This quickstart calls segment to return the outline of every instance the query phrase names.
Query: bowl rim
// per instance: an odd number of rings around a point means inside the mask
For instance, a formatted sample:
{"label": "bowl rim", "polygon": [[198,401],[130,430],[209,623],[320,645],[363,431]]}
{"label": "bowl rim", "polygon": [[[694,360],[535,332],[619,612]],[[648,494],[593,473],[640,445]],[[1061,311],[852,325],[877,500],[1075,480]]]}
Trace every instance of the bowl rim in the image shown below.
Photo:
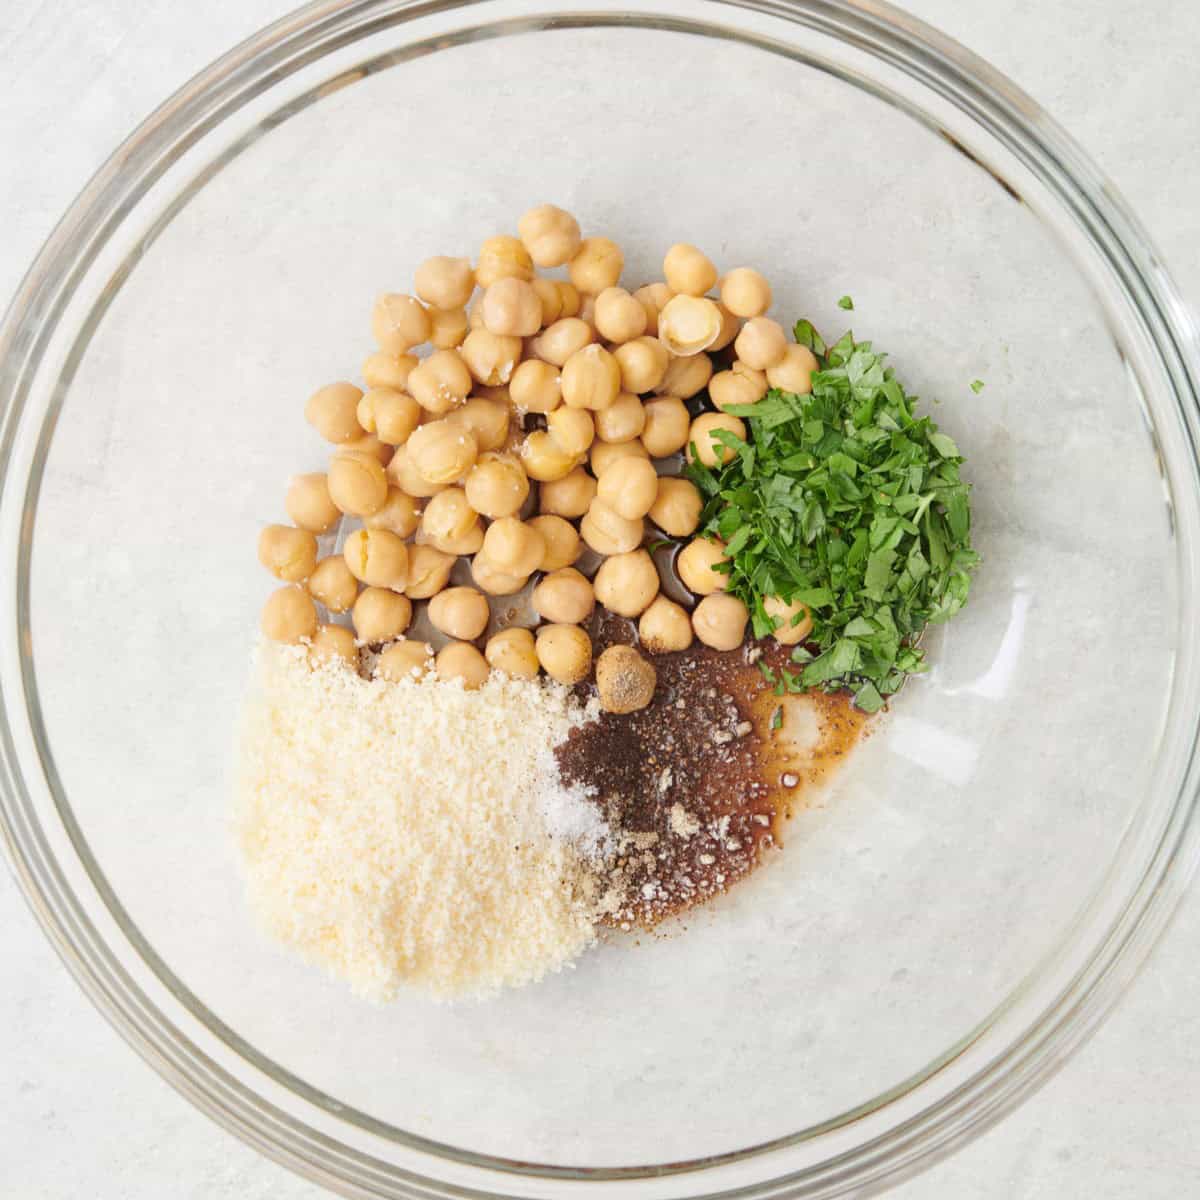
{"label": "bowl rim", "polygon": [[[61,871],[35,818],[7,715],[14,694],[37,707],[31,672],[22,672],[21,686],[0,680],[0,831],[19,885],[50,941],[91,1000],[130,1044],[197,1107],[258,1149],[314,1181],[358,1196],[493,1195],[412,1175],[344,1145],[276,1108],[251,1088],[230,1076],[182,1033],[114,959]],[[964,111],[1026,160],[1033,155],[1056,184],[1056,199],[1076,205],[1073,215],[1100,245],[1148,324],[1159,363],[1169,375],[1196,467],[1200,369],[1195,325],[1147,236],[1112,186],[1068,135],[1008,79],[964,47],[881,0],[706,0],[705,10],[769,15],[864,46]],[[1137,885],[1097,946],[1030,1027],[962,1085],[876,1139],[809,1168],[738,1190],[738,1195],[835,1195],[909,1175],[990,1126],[1051,1075],[1096,1027],[1135,975],[1170,919],[1199,857],[1197,733],[1193,727],[1181,792]],[[41,249],[0,324],[0,467],[6,485],[25,396],[42,348],[53,324],[80,271],[80,261],[118,225],[131,188],[163,168],[180,140],[194,135],[269,67],[277,76],[290,74],[316,45],[379,19],[394,27],[429,14],[486,7],[490,0],[317,0],[255,33],[184,85],[131,134],[87,184]],[[862,1115],[858,1109],[826,1125],[711,1159],[671,1166],[601,1169],[543,1167],[460,1151],[413,1135],[395,1139],[416,1149],[524,1177],[633,1181],[739,1161],[810,1138]],[[526,29],[568,25],[638,24],[631,4],[622,19],[550,6],[527,20]],[[983,1032],[982,1027],[921,1073],[863,1107],[873,1110],[945,1066]],[[28,544],[21,546],[24,579],[18,581],[18,627],[28,630]],[[652,24],[682,32],[729,31],[701,17]],[[161,980],[169,971],[143,942],[135,946]],[[26,496],[35,500],[41,468],[36,466]],[[228,1029],[219,1036],[241,1053],[236,1034]],[[105,899],[115,914],[121,905],[114,895]]]}

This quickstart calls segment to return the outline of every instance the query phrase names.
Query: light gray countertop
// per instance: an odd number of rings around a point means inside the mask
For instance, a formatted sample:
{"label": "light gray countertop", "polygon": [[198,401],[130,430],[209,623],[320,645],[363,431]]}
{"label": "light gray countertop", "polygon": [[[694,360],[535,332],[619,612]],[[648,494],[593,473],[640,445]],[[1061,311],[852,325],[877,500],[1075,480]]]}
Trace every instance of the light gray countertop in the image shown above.
{"label": "light gray countertop", "polygon": [[[6,1087],[0,1106],[0,1196],[36,1200],[190,1200],[299,1200],[324,1194],[234,1141],[193,1109],[129,1050],[84,998],[46,943],[7,874],[0,872],[0,1053]],[[1092,1200],[1173,1198],[1200,1193],[1200,965],[1200,898],[1193,892],[1143,975],[1099,1033],[1043,1090],[986,1137],[894,1193],[909,1200],[1086,1197]],[[909,9],[947,31],[1012,76],[1069,129],[1108,172],[1150,229],[1189,299],[1200,297],[1200,114],[1193,95],[1200,38],[1200,7],[1163,0],[1062,0],[1058,3],[910,0]],[[286,0],[212,0],[190,7],[168,0],[47,0],[36,5],[6,4],[0,12],[0,58],[5,68],[5,102],[0,108],[0,293],[7,297],[49,230],[91,173],[125,134],[181,82],[237,41],[289,9]]]}

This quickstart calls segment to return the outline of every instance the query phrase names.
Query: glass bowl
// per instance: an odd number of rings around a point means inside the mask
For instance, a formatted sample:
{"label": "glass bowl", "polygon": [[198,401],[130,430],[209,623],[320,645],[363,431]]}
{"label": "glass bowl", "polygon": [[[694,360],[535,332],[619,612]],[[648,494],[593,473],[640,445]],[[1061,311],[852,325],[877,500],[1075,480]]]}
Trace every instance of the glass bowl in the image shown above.
{"label": "glass bowl", "polygon": [[[1134,974],[1176,902],[1196,858],[1200,495],[1196,333],[1145,236],[1096,169],[1027,97],[963,49],[876,0],[644,0],[420,2],[362,0],[314,5],[258,34],[183,88],[126,142],[84,191],[33,265],[2,327],[2,565],[8,579],[2,638],[4,831],[19,882],[71,971],[132,1045],[205,1112],[282,1163],[351,1197],[830,1197],[882,1186],[979,1132],[1064,1061]],[[415,996],[375,1010],[260,940],[245,909],[227,824],[230,750],[264,581],[252,551],[259,524],[281,518],[285,477],[323,459],[299,414],[312,387],[358,370],[375,292],[405,287],[429,252],[466,253],[547,198],[626,246],[629,280],[651,279],[666,245],[688,239],[723,263],[767,268],[780,314],[807,315],[833,336],[849,321],[883,348],[968,455],[983,564],[967,611],[927,640],[933,672],[908,686],[820,804],[794,819],[784,854],[676,935],[611,942],[549,982],[481,1006],[436,1007]]]}

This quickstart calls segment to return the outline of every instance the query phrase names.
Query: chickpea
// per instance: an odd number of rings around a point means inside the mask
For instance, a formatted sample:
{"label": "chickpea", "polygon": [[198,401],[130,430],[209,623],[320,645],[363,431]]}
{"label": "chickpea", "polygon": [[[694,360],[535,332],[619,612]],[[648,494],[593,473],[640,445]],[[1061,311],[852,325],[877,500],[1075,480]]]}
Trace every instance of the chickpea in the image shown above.
{"label": "chickpea", "polygon": [[481,549],[488,561],[506,573],[526,576],[539,569],[544,558],[546,548],[544,538],[538,530],[514,517],[506,517],[493,522],[487,529]]}
{"label": "chickpea", "polygon": [[776,596],[764,596],[763,601],[763,608],[767,616],[775,622],[773,636],[777,642],[783,645],[796,645],[805,641],[812,632],[813,624],[811,613],[807,606],[797,600],[789,604]]}
{"label": "chickpea", "polygon": [[675,569],[680,579],[692,593],[703,596],[726,590],[729,582],[729,575],[716,569],[718,565],[729,562],[723,543],[719,538],[697,537],[682,549],[675,560]]}
{"label": "chickpea", "polygon": [[617,554],[607,558],[601,565],[594,579],[595,596],[604,607],[617,614],[629,618],[637,617],[653,602],[660,589],[659,575],[650,555],[645,549],[640,548],[630,552]]}
{"label": "chickpea", "polygon": [[663,380],[658,387],[658,394],[677,398],[683,400],[693,397],[706,387],[714,373],[711,359],[705,353],[689,357],[677,357],[671,361]]}
{"label": "chickpea", "polygon": [[444,553],[458,555],[469,555],[478,551],[483,539],[483,530],[476,510],[471,507],[463,488],[451,487],[429,500],[422,515],[418,537],[422,544],[430,545]]}
{"label": "chickpea", "polygon": [[588,323],[575,316],[561,318],[549,326],[531,343],[531,352],[538,358],[561,368],[574,355],[594,341],[594,331]]}
{"label": "chickpea", "polygon": [[677,397],[663,396],[644,403],[645,425],[640,439],[652,458],[662,458],[680,451],[687,443],[691,422],[691,418],[683,401]]}
{"label": "chickpea", "polygon": [[421,678],[432,669],[434,662],[434,651],[428,643],[406,638],[387,646],[383,651],[376,664],[376,673],[378,677],[391,682],[400,682],[407,679]]}
{"label": "chickpea", "polygon": [[[564,281],[554,281],[561,303],[560,318],[571,318],[578,315],[581,305],[581,298],[578,289],[571,283]],[[546,321],[548,325],[553,322]]]}
{"label": "chickpea", "polygon": [[469,691],[477,690],[485,683],[490,673],[490,668],[486,660],[477,648],[468,642],[455,641],[447,644],[436,656],[435,667],[438,679],[443,682],[461,680],[464,688]]}
{"label": "chickpea", "polygon": [[594,610],[595,596],[591,582],[573,567],[564,567],[545,575],[534,589],[531,598],[533,609],[546,621],[565,624],[582,624]]}
{"label": "chickpea", "polygon": [[482,384],[492,386],[509,383],[515,368],[521,359],[523,346],[520,338],[513,336],[500,336],[482,328],[472,330],[467,336],[459,351],[472,377]]}
{"label": "chickpea", "polygon": [[411,623],[412,615],[412,603],[408,597],[383,587],[371,586],[362,591],[353,605],[352,620],[360,645],[371,645],[391,641],[401,636]]}
{"label": "chickpea", "polygon": [[294,477],[288,489],[285,500],[286,511],[296,526],[314,533],[324,533],[331,529],[341,517],[341,513],[330,497],[326,475],[322,473],[311,473]]}
{"label": "chickpea", "polygon": [[675,652],[687,649],[693,641],[693,631],[688,613],[681,606],[660,594],[641,615],[638,627],[639,641],[652,654]]}
{"label": "chickpea", "polygon": [[397,449],[387,469],[387,478],[409,496],[419,498],[430,497],[445,489],[446,485],[434,483],[426,479],[411,463],[407,444]]}
{"label": "chickpea", "polygon": [[595,428],[592,414],[585,409],[561,406],[546,416],[548,432],[555,442],[567,453],[577,457],[585,455],[595,438]]}
{"label": "chickpea", "polygon": [[703,507],[703,501],[697,488],[688,480],[675,477],[659,477],[656,500],[649,511],[649,517],[656,526],[670,537],[679,538],[690,535],[697,528]]}
{"label": "chickpea", "polygon": [[725,348],[734,342],[741,328],[741,321],[722,304],[718,301],[716,305],[722,321],[721,327],[716,339],[708,349],[709,353],[715,353]]}
{"label": "chickpea", "polygon": [[615,645],[606,649],[596,662],[596,681],[601,707],[610,712],[625,714],[644,709],[652,702],[656,687],[657,675],[654,667],[631,646]]}
{"label": "chickpea", "polygon": [[628,519],[620,515],[597,496],[590,506],[581,523],[580,529],[584,541],[599,554],[609,556],[631,552],[641,544],[644,533],[643,519]]}
{"label": "chickpea", "polygon": [[409,573],[405,593],[411,600],[428,599],[442,590],[447,584],[458,556],[440,551],[431,545],[415,544],[409,548]]}
{"label": "chickpea", "polygon": [[480,591],[471,587],[453,587],[441,591],[429,601],[428,614],[430,621],[436,629],[459,641],[471,641],[481,636],[487,626],[491,614],[487,599]]}
{"label": "chickpea", "polygon": [[320,623],[313,637],[310,648],[310,658],[317,662],[340,661],[357,670],[359,654],[352,631],[339,625]]}
{"label": "chickpea", "polygon": [[547,514],[534,517],[529,520],[528,524],[542,534],[546,544],[546,549],[541,568],[544,572],[552,572],[571,565],[578,559],[582,549],[581,539],[574,527],[566,520],[560,516]]}
{"label": "chickpea", "polygon": [[318,622],[316,608],[307,592],[297,585],[289,585],[274,591],[265,604],[261,618],[261,628],[264,635],[272,641],[293,643],[312,638],[316,633]]}
{"label": "chickpea", "polygon": [[310,531],[273,523],[263,528],[258,539],[258,559],[275,577],[288,582],[301,582],[308,578],[317,562],[317,544],[315,536]]}
{"label": "chickpea", "polygon": [[636,458],[649,459],[649,454],[640,439],[627,442],[618,443],[595,442],[591,448],[590,463],[592,474],[597,477],[615,462],[628,458]]}
{"label": "chickpea", "polygon": [[389,354],[397,355],[406,354],[413,348],[427,341],[431,330],[429,314],[417,299],[409,295],[392,293],[382,295],[377,299],[372,316],[372,333],[381,350]]}
{"label": "chickpea", "polygon": [[383,587],[402,592],[407,582],[408,550],[404,541],[388,531],[361,529],[353,532],[347,539],[343,549],[344,558],[352,574],[370,587]]}
{"label": "chickpea", "polygon": [[533,262],[540,268],[560,267],[570,261],[578,251],[582,240],[578,221],[568,212],[552,204],[543,204],[527,211],[518,221],[518,233]]}
{"label": "chickpea", "polygon": [[535,647],[539,662],[548,675],[559,683],[572,685],[586,678],[591,669],[592,651],[591,639],[585,631],[577,625],[567,624],[548,624],[539,628],[536,634]]}
{"label": "chickpea", "polygon": [[308,588],[310,595],[325,607],[330,613],[339,614],[350,610],[358,595],[358,582],[350,571],[343,556],[335,555],[323,559],[317,563],[308,580]]}
{"label": "chickpea", "polygon": [[413,397],[397,390],[378,388],[366,392],[357,404],[358,421],[367,432],[376,434],[383,443],[394,446],[403,444],[421,421],[421,407]]}
{"label": "chickpea", "polygon": [[576,253],[568,263],[569,280],[582,294],[595,296],[606,289],[617,285],[624,266],[624,256],[617,244],[605,237],[591,237],[582,240]]}
{"label": "chickpea", "polygon": [[567,406],[598,411],[610,406],[620,393],[621,375],[617,361],[610,352],[596,344],[589,344],[574,354],[563,364],[561,379],[562,398]]}
{"label": "chickpea", "polygon": [[536,653],[534,636],[527,628],[511,627],[494,634],[487,642],[484,653],[487,661],[494,670],[502,672],[512,678],[529,680],[537,677],[540,668]]}
{"label": "chickpea", "polygon": [[505,277],[490,285],[483,297],[481,308],[484,327],[493,334],[504,337],[531,337],[542,328],[542,314],[541,301],[531,283],[514,277]]}
{"label": "chickpea", "polygon": [[728,432],[741,441],[746,441],[746,425],[738,418],[724,412],[707,412],[696,418],[690,428],[686,456],[689,463],[697,459],[707,467],[729,462],[735,456],[735,450],[712,435],[720,431]]}
{"label": "chickpea", "polygon": [[577,467],[579,462],[578,456],[569,453],[546,431],[534,431],[528,435],[521,446],[520,453],[522,464],[529,477],[543,483],[561,480]]}
{"label": "chickpea", "polygon": [[647,316],[646,335],[657,337],[659,317],[662,310],[674,295],[666,283],[658,282],[645,285],[637,289],[633,294],[642,306]]}
{"label": "chickpea", "polygon": [[697,297],[702,296],[714,287],[718,278],[717,268],[700,250],[690,244],[680,243],[672,246],[665,255],[663,269],[666,284],[674,293]]}
{"label": "chickpea", "polygon": [[576,467],[568,474],[556,480],[544,482],[539,487],[539,508],[541,513],[567,518],[577,518],[584,515],[596,494],[597,487],[596,480],[581,467]]}
{"label": "chickpea", "polygon": [[514,278],[528,282],[533,278],[533,262],[528,252],[517,237],[502,235],[487,239],[481,247],[475,274],[478,285],[486,289],[502,278]]}
{"label": "chickpea", "polygon": [[404,448],[414,469],[424,478],[435,484],[445,484],[462,478],[475,462],[478,455],[478,442],[472,429],[466,423],[450,418],[443,418],[420,427],[411,435]]}
{"label": "chickpea", "polygon": [[377,458],[360,451],[344,451],[335,455],[330,464],[327,479],[327,483],[331,499],[343,513],[360,516],[368,515],[379,510],[387,499],[388,484],[385,470]]}
{"label": "chickpea", "polygon": [[370,529],[384,529],[406,539],[414,533],[418,527],[420,514],[414,499],[397,487],[389,486],[386,499],[382,507],[375,512],[364,517],[364,526]]}
{"label": "chickpea", "polygon": [[611,464],[598,477],[597,496],[621,517],[634,521],[639,520],[648,513],[657,496],[658,477],[653,465],[649,460],[638,457],[628,457]]}
{"label": "chickpea", "polygon": [[770,309],[772,302],[772,291],[770,285],[763,275],[752,268],[742,267],[730,271],[720,283],[720,300],[735,316],[752,319],[760,317]]}
{"label": "chickpea", "polygon": [[465,308],[445,309],[429,308],[430,326],[429,342],[436,348],[444,350],[456,348],[464,341],[469,328],[469,323]]}
{"label": "chickpea", "polygon": [[633,441],[639,437],[645,425],[645,414],[641,400],[637,395],[627,392],[619,395],[616,401],[606,409],[594,413],[595,434],[604,441],[614,443]]}
{"label": "chickpea", "polygon": [[305,405],[305,419],[328,441],[335,443],[345,443],[360,437],[365,432],[357,420],[357,406],[363,394],[361,390],[350,383],[341,382],[328,385],[313,393]]}
{"label": "chickpea", "polygon": [[519,512],[529,493],[529,482],[519,461],[511,455],[489,453],[482,456],[468,474],[465,485],[466,499],[472,509],[490,519],[513,516]]}
{"label": "chickpea", "polygon": [[757,371],[764,371],[780,363],[785,357],[788,346],[786,335],[781,325],[765,316],[756,316],[745,324],[734,342],[736,357],[747,366]]}
{"label": "chickpea", "polygon": [[729,369],[714,375],[708,385],[709,397],[718,409],[724,411],[732,407],[754,404],[766,394],[766,384],[765,377],[758,376],[763,380],[761,390],[755,377],[757,372],[741,373]]}
{"label": "chickpea", "polygon": [[377,460],[381,466],[385,467],[389,464],[394,453],[395,447],[384,443],[376,434],[367,433],[356,439],[340,444],[336,450],[340,454],[354,452]]}
{"label": "chickpea", "polygon": [[768,382],[772,388],[799,395],[811,393],[811,376],[818,368],[817,359],[807,347],[797,344],[788,345],[783,360],[768,368],[766,372]]}
{"label": "chickpea", "polygon": [[611,343],[625,343],[642,336],[645,331],[647,320],[645,311],[640,303],[625,289],[618,287],[610,287],[601,292],[595,299],[594,319],[597,332]]}
{"label": "chickpea", "polygon": [[457,350],[438,350],[411,372],[409,379],[409,389],[414,399],[427,411],[436,415],[441,415],[462,404],[466,399],[471,389],[472,379],[468,364]]}
{"label": "chickpea", "polygon": [[471,559],[471,574],[476,585],[483,591],[490,595],[507,596],[521,591],[526,586],[529,577],[525,575],[513,574],[502,570],[489,560],[482,550]]}
{"label": "chickpea", "polygon": [[466,259],[439,255],[426,260],[417,269],[414,280],[416,294],[427,304],[437,309],[452,310],[464,307],[468,303],[475,286],[475,277],[470,262]]}
{"label": "chickpea", "polygon": [[490,399],[479,395],[469,399],[454,415],[454,419],[465,424],[474,432],[480,454],[499,450],[505,443],[508,437],[510,422],[510,410],[507,399]]}
{"label": "chickpea", "polygon": [[712,346],[721,334],[723,321],[720,311],[713,301],[703,297],[681,294],[672,298],[660,314],[658,338],[671,353],[680,357],[690,357],[701,353]]}
{"label": "chickpea", "polygon": [[411,354],[391,355],[381,352],[374,352],[365,359],[361,369],[363,379],[368,389],[385,388],[400,391],[406,390],[408,375],[417,365],[419,360]]}
{"label": "chickpea", "polygon": [[647,335],[628,341],[617,347],[613,353],[621,373],[621,387],[628,393],[640,394],[653,391],[661,385],[670,363],[670,353],[659,339]]}
{"label": "chickpea", "polygon": [[554,323],[562,316],[563,300],[557,281],[541,278],[535,278],[531,284],[541,304],[541,326],[545,327]]}
{"label": "chickpea", "polygon": [[522,412],[552,413],[559,405],[562,398],[559,369],[553,364],[538,358],[532,358],[521,363],[514,372],[510,385],[510,393],[513,405]]}
{"label": "chickpea", "polygon": [[692,614],[692,624],[696,637],[705,644],[717,650],[726,651],[735,649],[742,644],[748,613],[745,604],[737,598],[724,592],[717,592],[704,597],[698,604]]}

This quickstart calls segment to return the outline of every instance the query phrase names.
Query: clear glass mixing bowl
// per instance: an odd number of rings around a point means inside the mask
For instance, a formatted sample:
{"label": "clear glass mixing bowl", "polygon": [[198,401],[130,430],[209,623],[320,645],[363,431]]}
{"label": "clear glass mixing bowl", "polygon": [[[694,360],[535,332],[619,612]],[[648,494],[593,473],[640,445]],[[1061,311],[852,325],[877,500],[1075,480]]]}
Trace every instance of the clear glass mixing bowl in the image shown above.
{"label": "clear glass mixing bowl", "polygon": [[[1162,927],[1196,858],[1199,503],[1196,335],[1146,238],[1097,171],[1027,97],[959,47],[875,0],[643,0],[418,2],[362,0],[313,5],[252,38],[185,87],[127,141],[81,195],[33,267],[2,327],[2,569],[3,825],[19,881],[71,970],[127,1039],[200,1108],[279,1161],[350,1196],[832,1197],[892,1180],[982,1129],[1061,1062],[1110,1005]],[[258,525],[280,518],[285,477],[321,457],[299,414],[314,385],[356,373],[376,291],[403,288],[428,252],[466,253],[542,199],[554,199],[626,246],[631,281],[652,277],[664,247],[679,238],[770,272],[780,313],[808,315],[834,335],[848,319],[884,348],[969,456],[983,565],[968,611],[929,640],[933,673],[909,686],[823,805],[795,820],[785,854],[674,937],[605,945],[560,978],[483,1006],[435,1007],[414,996],[376,1011],[261,941],[244,910],[227,825],[230,747],[264,580],[252,552]]]}

